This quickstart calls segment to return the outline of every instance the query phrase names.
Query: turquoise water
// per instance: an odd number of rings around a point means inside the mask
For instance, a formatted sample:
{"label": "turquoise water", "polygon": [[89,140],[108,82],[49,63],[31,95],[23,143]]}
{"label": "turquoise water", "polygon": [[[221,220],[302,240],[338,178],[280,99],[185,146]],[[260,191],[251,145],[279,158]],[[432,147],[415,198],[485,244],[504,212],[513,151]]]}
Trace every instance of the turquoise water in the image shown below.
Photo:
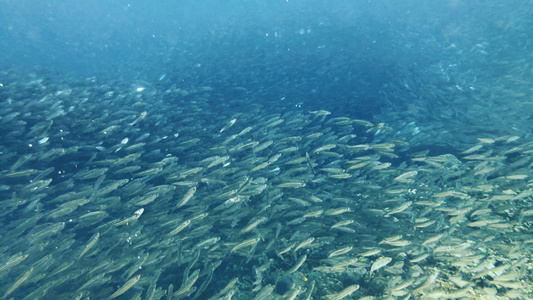
{"label": "turquoise water", "polygon": [[18,2],[3,1],[0,86],[0,208],[0,294],[7,299],[362,299],[531,298],[530,260],[532,201],[531,81],[530,2],[489,4],[354,3],[295,2],[200,5],[196,3],[73,5],[50,2],[30,9]]}

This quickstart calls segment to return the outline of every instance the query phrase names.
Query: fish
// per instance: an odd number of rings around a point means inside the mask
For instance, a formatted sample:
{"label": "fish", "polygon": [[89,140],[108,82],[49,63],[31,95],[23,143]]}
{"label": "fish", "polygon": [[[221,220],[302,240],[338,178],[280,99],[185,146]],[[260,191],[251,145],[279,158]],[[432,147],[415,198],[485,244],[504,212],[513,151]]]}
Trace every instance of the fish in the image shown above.
{"label": "fish", "polygon": [[110,295],[108,299],[113,299],[118,297],[125,293],[132,287],[140,280],[141,275],[140,274],[136,276],[127,281],[124,285],[112,294]]}
{"label": "fish", "polygon": [[331,294],[324,296],[329,300],[338,300],[343,299],[349,296],[359,289],[360,287],[359,285],[355,284],[347,287],[340,292],[335,294]]}
{"label": "fish", "polygon": [[[129,82],[125,79],[70,79],[64,75],[0,71],[0,90],[5,101],[0,108],[0,123],[3,127],[0,180],[0,220],[4,229],[1,244],[0,270],[5,298],[24,299],[46,298],[59,291],[74,298],[144,298],[251,299],[282,298],[367,299],[383,296],[398,298],[467,298],[478,294],[523,299],[533,284],[528,276],[532,239],[527,237],[533,216],[532,143],[528,131],[528,83],[522,79],[526,64],[514,57],[499,60],[494,54],[491,59],[505,71],[506,76],[470,73],[477,80],[464,87],[460,71],[451,73],[447,65],[419,66],[429,78],[422,86],[418,75],[395,78],[380,90],[383,99],[412,99],[424,85],[424,98],[433,100],[430,108],[419,96],[404,109],[393,100],[387,109],[373,112],[371,121],[357,119],[347,110],[328,111],[317,102],[311,112],[302,108],[311,104],[297,100],[294,107],[244,99],[252,94],[241,88],[227,90],[179,84],[164,86]],[[363,288],[345,280],[341,284],[320,284],[344,276],[367,279]],[[483,42],[470,49],[454,49],[471,58],[485,50]],[[498,92],[480,102],[489,89]],[[442,48],[441,59],[454,52]],[[283,288],[286,278],[294,284]],[[497,98],[506,100],[503,109]],[[439,78],[444,73],[455,78]],[[73,253],[73,259],[61,259]]]}
{"label": "fish", "polygon": [[392,260],[392,258],[390,257],[381,257],[374,261],[374,262],[371,266],[369,274],[369,278],[371,278],[373,272],[374,272],[380,269],[389,264]]}
{"label": "fish", "polygon": [[291,274],[297,271],[303,265],[307,258],[307,256],[305,253],[300,259],[293,267],[286,271],[286,274]]}
{"label": "fish", "polygon": [[197,190],[196,186],[191,188],[185,193],[185,194],[181,200],[174,206],[174,209],[177,209],[187,204],[194,195],[195,194]]}

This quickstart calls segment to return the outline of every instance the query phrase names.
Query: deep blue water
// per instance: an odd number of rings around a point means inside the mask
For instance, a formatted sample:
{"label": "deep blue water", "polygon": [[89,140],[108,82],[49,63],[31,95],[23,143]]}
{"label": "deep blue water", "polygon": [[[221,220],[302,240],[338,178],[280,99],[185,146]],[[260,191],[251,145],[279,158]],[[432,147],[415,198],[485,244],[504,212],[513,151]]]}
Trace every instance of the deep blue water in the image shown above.
{"label": "deep blue water", "polygon": [[233,89],[242,86],[248,91],[243,95],[251,101],[269,101],[278,105],[305,104],[309,109],[322,108],[369,119],[387,107],[401,108],[411,101],[405,95],[412,93],[419,95],[430,83],[436,90],[447,86],[475,84],[484,79],[499,76],[504,66],[489,65],[496,60],[514,60],[531,58],[532,47],[529,35],[533,30],[532,21],[528,18],[533,10],[531,1],[324,1],[158,1],[154,3],[146,1],[17,1],[1,0],[0,5],[0,67],[58,73],[81,78],[95,76],[128,80],[142,80],[164,88],[174,84],[182,88],[210,86],[229,97],[244,97]]}

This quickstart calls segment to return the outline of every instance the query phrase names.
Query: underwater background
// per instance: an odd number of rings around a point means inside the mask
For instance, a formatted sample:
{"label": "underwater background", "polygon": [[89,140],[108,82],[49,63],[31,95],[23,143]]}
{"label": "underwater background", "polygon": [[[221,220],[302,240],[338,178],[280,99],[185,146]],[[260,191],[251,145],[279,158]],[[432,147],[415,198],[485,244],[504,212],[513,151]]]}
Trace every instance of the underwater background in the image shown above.
{"label": "underwater background", "polygon": [[516,299],[533,298],[531,218],[533,214],[533,1],[294,1],[58,1],[0,0],[0,293],[3,299]]}

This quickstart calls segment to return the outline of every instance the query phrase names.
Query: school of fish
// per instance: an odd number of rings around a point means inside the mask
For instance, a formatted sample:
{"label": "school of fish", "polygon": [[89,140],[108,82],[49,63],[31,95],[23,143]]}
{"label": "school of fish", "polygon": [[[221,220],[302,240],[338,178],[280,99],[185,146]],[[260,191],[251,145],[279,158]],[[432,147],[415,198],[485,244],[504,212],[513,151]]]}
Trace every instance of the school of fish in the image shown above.
{"label": "school of fish", "polygon": [[63,82],[6,71],[2,73],[0,120],[1,129],[0,160],[0,294],[3,299],[527,299],[533,297],[531,249],[533,245],[533,142],[530,137],[517,135],[472,135],[470,142],[455,153],[434,155],[428,150],[411,148],[410,141],[420,138],[391,124],[334,115],[327,111],[265,106],[248,101],[227,98],[208,87],[185,91],[174,86],[163,92],[149,86],[139,90],[121,82],[100,82],[94,78]]}

